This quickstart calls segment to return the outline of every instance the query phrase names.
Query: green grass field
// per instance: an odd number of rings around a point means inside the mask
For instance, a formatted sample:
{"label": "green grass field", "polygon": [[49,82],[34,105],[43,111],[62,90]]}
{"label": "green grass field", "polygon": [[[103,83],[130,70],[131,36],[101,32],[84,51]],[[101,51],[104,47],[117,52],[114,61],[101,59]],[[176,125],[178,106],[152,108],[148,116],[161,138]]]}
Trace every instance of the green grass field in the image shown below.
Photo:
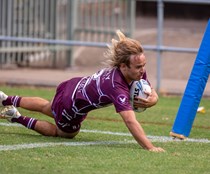
{"label": "green grass field", "polygon": [[[144,112],[136,115],[142,125],[145,131],[148,136],[157,136],[156,139],[151,139],[155,145],[163,147],[166,151],[165,153],[156,153],[143,150],[134,140],[130,135],[122,120],[118,114],[116,114],[114,108],[110,107],[89,113],[89,115],[82,125],[82,131],[73,139],[45,137],[16,124],[10,124],[5,120],[0,120],[0,174],[50,174],[54,173],[65,174],[131,174],[179,174],[199,174],[210,173],[210,152],[209,147],[210,143],[182,141],[173,141],[161,142],[161,136],[168,136],[172,126],[182,97],[161,97],[158,103],[155,107],[148,109]],[[200,105],[206,107],[206,114],[197,114],[189,139],[210,139],[210,99],[203,98]],[[2,90],[8,94],[12,95],[29,96],[41,96],[50,100],[54,94],[54,89],[25,87],[14,87],[0,86],[0,90]],[[23,115],[28,115],[40,119],[48,120],[53,122],[52,119],[37,113],[19,109]]]}

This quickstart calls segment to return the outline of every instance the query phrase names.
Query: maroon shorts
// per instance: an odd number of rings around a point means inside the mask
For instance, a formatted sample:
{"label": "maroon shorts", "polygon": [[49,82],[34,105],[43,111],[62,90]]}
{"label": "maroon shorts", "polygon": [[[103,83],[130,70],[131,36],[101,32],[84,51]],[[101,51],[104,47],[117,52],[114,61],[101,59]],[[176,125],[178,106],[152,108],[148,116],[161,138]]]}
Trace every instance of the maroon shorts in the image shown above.
{"label": "maroon shorts", "polygon": [[[66,85],[70,83],[67,81],[66,81],[60,84],[57,88],[56,93],[53,100],[51,108],[54,116],[55,122],[58,128],[63,131],[67,133],[72,133],[76,132],[80,129],[82,120],[78,119],[76,119],[76,114],[72,111],[71,106],[72,105],[71,100],[71,95],[73,92],[75,87],[75,83],[79,82],[77,81],[79,80],[72,80],[72,84],[71,86],[67,85],[69,86]],[[65,100],[64,95],[66,87],[68,87],[69,96],[68,97],[69,102],[68,104],[69,108],[65,108],[64,101]]]}

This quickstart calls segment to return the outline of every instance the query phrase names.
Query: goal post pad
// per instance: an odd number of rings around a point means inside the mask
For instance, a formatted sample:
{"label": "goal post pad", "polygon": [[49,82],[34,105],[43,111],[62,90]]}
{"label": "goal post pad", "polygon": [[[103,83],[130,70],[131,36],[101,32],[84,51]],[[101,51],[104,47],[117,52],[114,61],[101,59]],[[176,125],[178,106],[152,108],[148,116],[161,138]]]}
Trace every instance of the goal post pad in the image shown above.
{"label": "goal post pad", "polygon": [[180,136],[184,137],[188,137],[190,133],[199,105],[207,82],[210,71],[210,21],[209,19],[206,29],[196,58],[186,87],[185,90],[181,103],[178,110],[174,124],[170,133],[170,135],[177,135],[177,139]]}

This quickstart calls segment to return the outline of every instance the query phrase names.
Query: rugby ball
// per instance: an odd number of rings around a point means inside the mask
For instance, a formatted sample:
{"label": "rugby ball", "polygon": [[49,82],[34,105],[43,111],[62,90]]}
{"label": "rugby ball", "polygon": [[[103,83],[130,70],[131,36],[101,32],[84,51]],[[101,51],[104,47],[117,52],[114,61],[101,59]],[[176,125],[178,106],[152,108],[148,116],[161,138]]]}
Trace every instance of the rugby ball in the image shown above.
{"label": "rugby ball", "polygon": [[142,112],[146,110],[146,108],[134,108],[133,104],[134,102],[134,98],[139,97],[137,98],[142,98],[146,99],[148,96],[149,95],[144,92],[152,93],[151,92],[151,88],[149,84],[146,80],[142,79],[138,81],[134,81],[131,86],[130,91],[130,102],[133,107],[133,110],[136,112]]}

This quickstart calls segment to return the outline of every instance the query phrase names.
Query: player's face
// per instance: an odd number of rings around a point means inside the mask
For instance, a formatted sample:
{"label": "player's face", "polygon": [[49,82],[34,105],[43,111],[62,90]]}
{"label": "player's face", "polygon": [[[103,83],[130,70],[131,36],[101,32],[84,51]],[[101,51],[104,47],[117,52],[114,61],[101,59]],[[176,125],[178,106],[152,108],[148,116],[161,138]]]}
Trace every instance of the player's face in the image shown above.
{"label": "player's face", "polygon": [[126,79],[128,82],[129,83],[134,80],[140,80],[142,78],[145,71],[146,59],[144,54],[140,54],[142,55],[131,55],[130,60],[130,67],[126,66],[124,70],[125,70],[125,71],[124,75]]}

